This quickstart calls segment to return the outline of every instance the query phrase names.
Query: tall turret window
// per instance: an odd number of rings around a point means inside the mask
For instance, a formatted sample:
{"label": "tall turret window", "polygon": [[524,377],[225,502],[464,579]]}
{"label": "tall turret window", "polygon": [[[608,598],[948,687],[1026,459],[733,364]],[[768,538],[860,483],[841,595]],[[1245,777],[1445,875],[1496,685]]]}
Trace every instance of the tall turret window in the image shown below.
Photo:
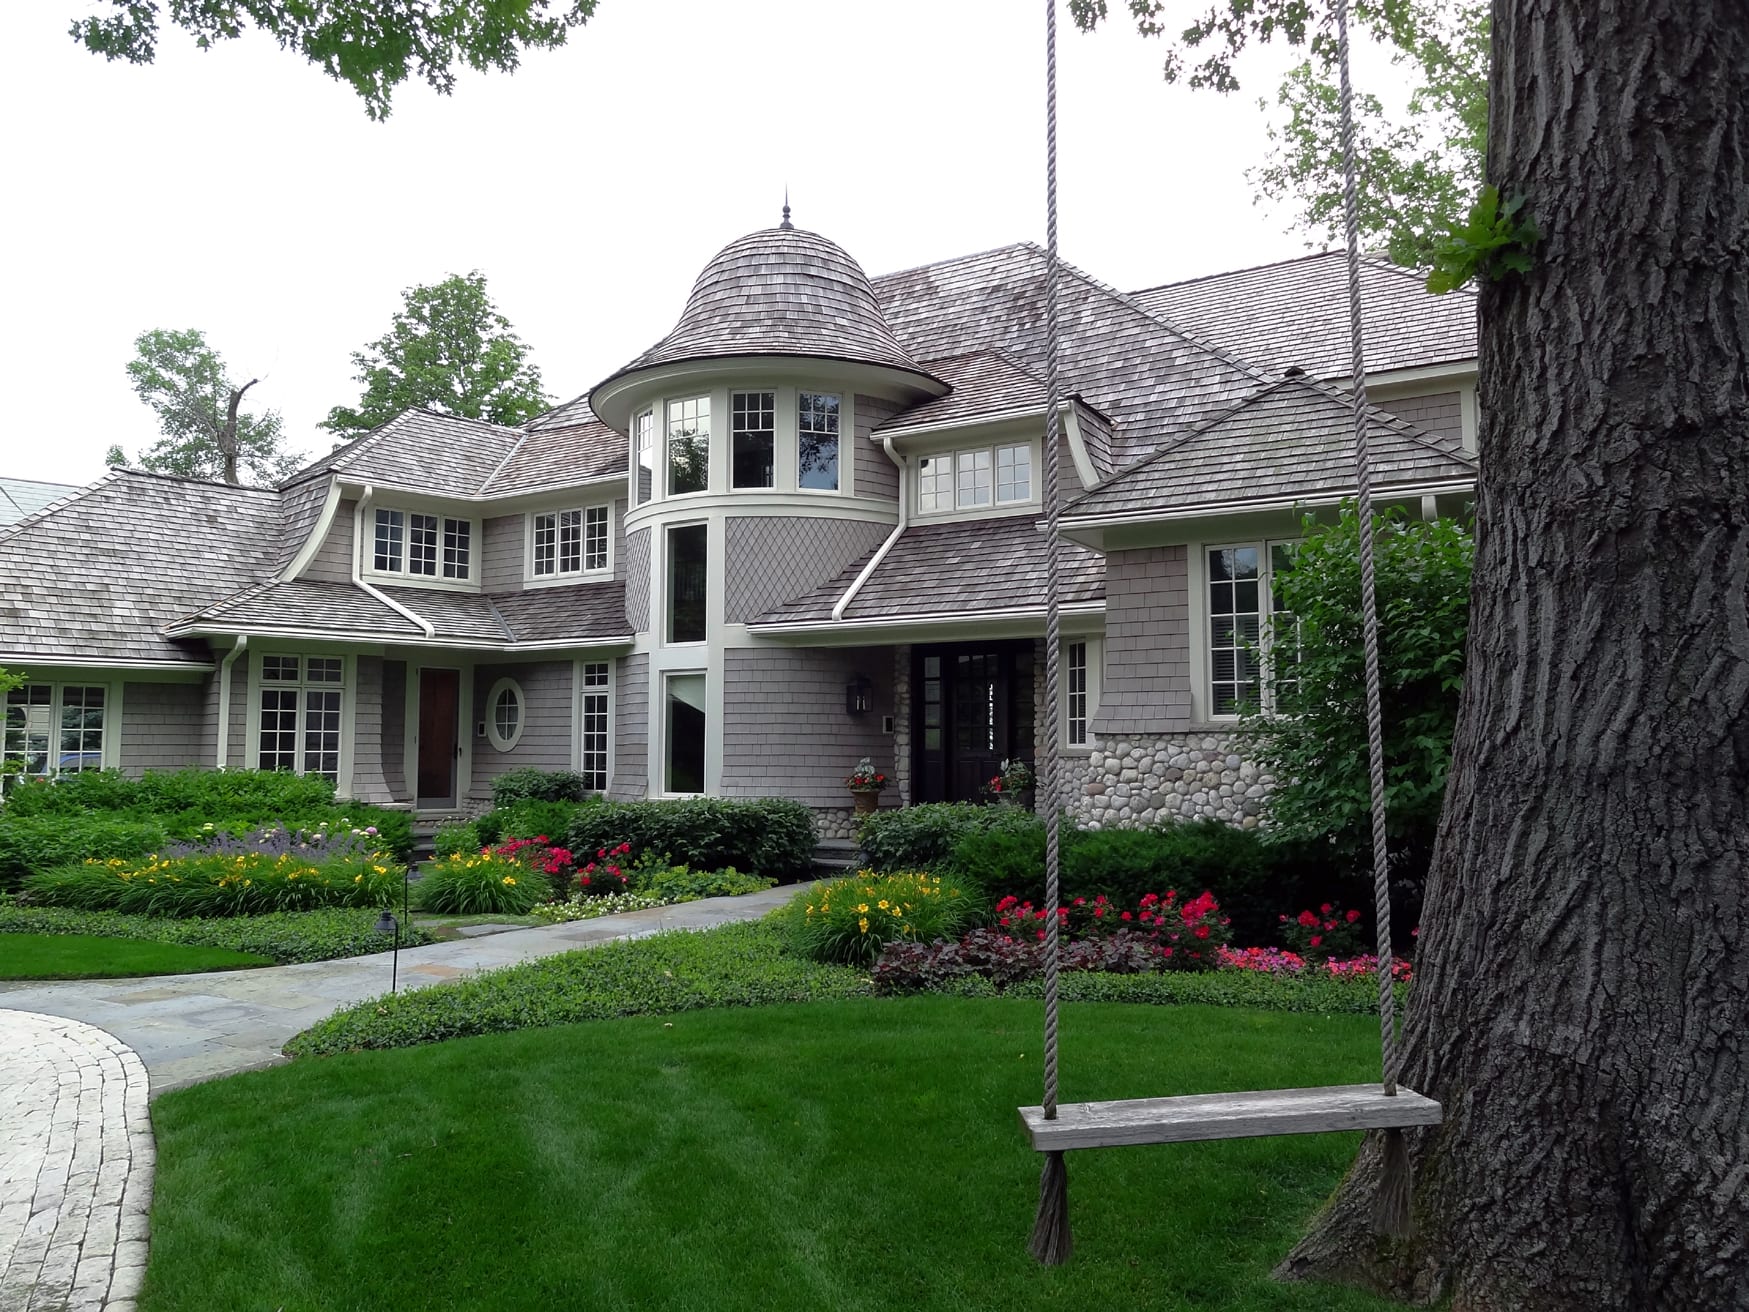
{"label": "tall turret window", "polygon": [[650,501],[653,491],[653,461],[654,415],[652,411],[646,410],[635,416],[633,429],[635,449],[635,505],[642,505]]}
{"label": "tall turret window", "polygon": [[797,483],[801,489],[837,491],[839,484],[840,440],[839,436],[840,396],[802,392],[798,397],[798,450]]}
{"label": "tall turret window", "polygon": [[711,419],[710,398],[706,396],[668,402],[666,430],[667,460],[666,495],[705,492],[708,488]]}
{"label": "tall turret window", "polygon": [[707,526],[702,524],[672,526],[667,533],[667,641],[674,644],[706,641],[707,635]]}
{"label": "tall turret window", "polygon": [[768,391],[736,392],[731,395],[731,444],[732,486],[736,488],[772,488],[775,483],[775,393]]}

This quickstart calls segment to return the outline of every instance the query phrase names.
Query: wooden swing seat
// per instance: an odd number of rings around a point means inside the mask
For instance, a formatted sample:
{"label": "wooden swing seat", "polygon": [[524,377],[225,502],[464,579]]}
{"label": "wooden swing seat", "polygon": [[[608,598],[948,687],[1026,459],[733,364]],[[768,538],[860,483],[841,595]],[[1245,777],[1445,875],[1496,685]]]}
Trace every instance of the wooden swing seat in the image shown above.
{"label": "wooden swing seat", "polygon": [[1059,1105],[1057,1118],[1047,1120],[1040,1105],[1018,1109],[1035,1150],[1042,1152],[1309,1133],[1437,1126],[1443,1117],[1439,1103],[1401,1085],[1394,1096],[1386,1095],[1381,1084],[1209,1094]]}

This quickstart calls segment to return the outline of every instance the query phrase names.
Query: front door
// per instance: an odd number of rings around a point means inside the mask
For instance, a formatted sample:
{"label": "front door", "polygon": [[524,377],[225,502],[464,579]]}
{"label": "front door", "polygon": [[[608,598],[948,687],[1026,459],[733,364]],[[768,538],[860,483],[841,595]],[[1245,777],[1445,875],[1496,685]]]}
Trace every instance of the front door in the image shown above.
{"label": "front door", "polygon": [[420,669],[417,777],[417,804],[420,808],[453,806],[456,802],[456,777],[459,752],[459,700],[460,674],[456,669]]}
{"label": "front door", "polygon": [[999,773],[1004,759],[1019,759],[1033,764],[1033,649],[1031,641],[917,647],[913,654],[914,801],[981,801],[988,797],[982,789]]}

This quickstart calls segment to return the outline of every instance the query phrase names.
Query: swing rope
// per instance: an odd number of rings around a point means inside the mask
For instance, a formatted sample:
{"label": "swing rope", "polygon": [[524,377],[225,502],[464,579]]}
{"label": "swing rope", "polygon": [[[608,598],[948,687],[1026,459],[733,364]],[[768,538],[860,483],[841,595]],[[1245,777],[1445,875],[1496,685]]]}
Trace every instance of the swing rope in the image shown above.
{"label": "swing rope", "polygon": [[[1381,1085],[1386,1097],[1397,1097],[1398,1062],[1393,985],[1379,645],[1375,583],[1373,506],[1364,357],[1357,179],[1350,55],[1349,0],[1333,0],[1337,37],[1347,283],[1352,368],[1353,458],[1358,519],[1381,1054]],[[1046,0],[1046,106],[1047,110],[1046,421],[1045,495],[1048,551],[1046,614],[1046,727],[1048,748],[1041,761],[1046,823],[1046,935],[1044,969],[1045,1030],[1043,1120],[1054,1121],[1058,1114],[1058,1088],[1060,848],[1059,675],[1060,606],[1057,552],[1059,515],[1059,337],[1057,206],[1056,43],[1055,0]],[[1050,1266],[1066,1261],[1072,1251],[1065,1166],[1061,1150],[1046,1152],[1039,1203],[1030,1246],[1035,1259]],[[1401,1236],[1410,1233],[1411,1166],[1402,1128],[1386,1129],[1382,1164],[1373,1227],[1381,1234]]]}

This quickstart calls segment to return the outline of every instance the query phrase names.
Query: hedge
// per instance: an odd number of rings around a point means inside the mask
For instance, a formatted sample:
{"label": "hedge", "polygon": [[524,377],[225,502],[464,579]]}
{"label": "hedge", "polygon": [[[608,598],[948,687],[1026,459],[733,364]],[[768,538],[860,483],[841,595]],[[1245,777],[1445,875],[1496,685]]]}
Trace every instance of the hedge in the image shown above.
{"label": "hedge", "polygon": [[935,870],[949,858],[960,839],[972,833],[1037,831],[1042,836],[1042,822],[1030,812],[1016,806],[967,803],[929,803],[872,814],[863,820],[858,832],[866,867],[878,871]]}
{"label": "hedge", "polygon": [[567,846],[583,860],[598,851],[629,842],[635,856],[654,852],[696,870],[718,870],[729,867],[782,882],[800,879],[810,874],[816,837],[811,811],[797,802],[777,799],[740,800],[692,797],[684,800],[605,803],[583,807],[574,818],[567,833]]}

